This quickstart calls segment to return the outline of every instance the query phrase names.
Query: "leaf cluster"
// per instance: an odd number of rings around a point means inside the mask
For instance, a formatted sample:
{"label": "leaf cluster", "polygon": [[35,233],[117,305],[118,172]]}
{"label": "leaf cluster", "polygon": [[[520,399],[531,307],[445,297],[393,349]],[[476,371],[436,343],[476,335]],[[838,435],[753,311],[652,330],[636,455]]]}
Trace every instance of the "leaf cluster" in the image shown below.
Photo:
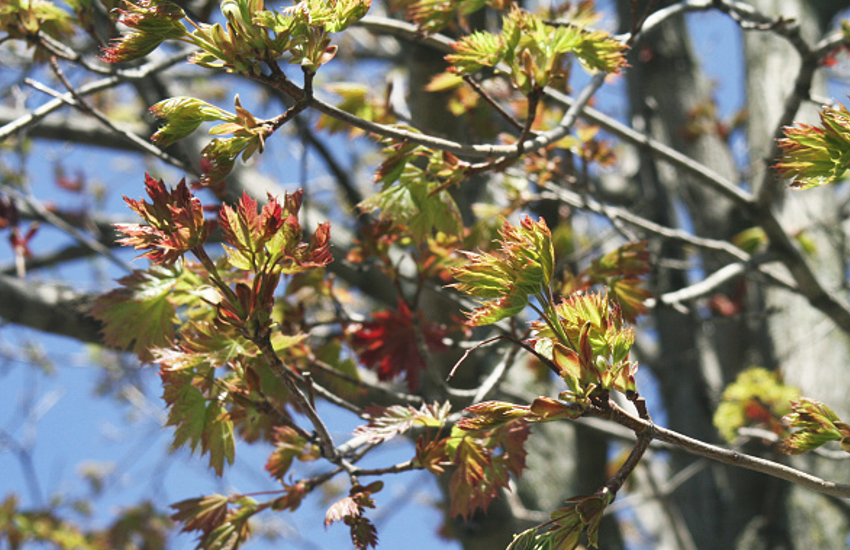
{"label": "leaf cluster", "polygon": [[572,55],[589,71],[619,72],[625,65],[624,46],[604,31],[590,31],[578,25],[547,26],[537,15],[515,7],[503,17],[501,34],[496,34],[486,31],[477,31],[462,38],[453,44],[456,53],[446,56],[446,60],[453,66],[449,69],[459,75],[469,75],[487,67],[494,68],[503,62],[509,69],[509,74],[514,86],[528,96],[539,93],[546,87],[567,76],[566,62]]}
{"label": "leaf cluster", "polygon": [[393,143],[383,150],[384,160],[375,174],[375,182],[382,184],[382,190],[360,203],[359,208],[366,212],[379,212],[379,219],[405,226],[415,242],[422,242],[436,231],[451,235],[460,235],[462,226],[460,212],[455,200],[447,190],[450,186],[459,184],[465,177],[464,163],[450,153],[438,152],[407,142]]}
{"label": "leaf cluster", "polygon": [[791,411],[784,419],[789,426],[798,429],[785,438],[782,445],[783,449],[790,454],[798,454],[810,451],[817,448],[830,441],[838,441],[845,451],[850,452],[850,427],[845,423],[826,405],[815,400],[803,397],[791,402]]}
{"label": "leaf cluster", "polygon": [[807,189],[835,182],[842,177],[850,164],[850,112],[842,104],[837,108],[824,107],[820,115],[821,126],[800,123],[784,129],[785,137],[777,141],[784,154],[774,166],[782,177],[792,178],[791,186],[798,189]]}

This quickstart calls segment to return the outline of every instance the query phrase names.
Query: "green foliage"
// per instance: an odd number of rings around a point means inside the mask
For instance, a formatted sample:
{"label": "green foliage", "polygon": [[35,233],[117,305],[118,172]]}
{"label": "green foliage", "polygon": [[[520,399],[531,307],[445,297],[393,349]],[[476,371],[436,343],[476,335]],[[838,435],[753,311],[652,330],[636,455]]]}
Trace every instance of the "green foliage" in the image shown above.
{"label": "green foliage", "polygon": [[[359,206],[365,212],[380,212],[379,219],[406,226],[415,242],[422,242],[435,231],[453,235],[460,234],[462,227],[460,212],[453,198],[446,189],[451,185],[460,183],[465,177],[460,161],[448,152],[439,153],[423,147],[404,142],[384,148],[385,159],[378,170],[374,179],[382,185],[382,190],[364,201]],[[427,166],[423,170],[420,166],[421,159],[427,159]]]}
{"label": "green foliage", "polygon": [[785,137],[777,142],[784,152],[775,167],[781,176],[793,179],[791,186],[800,189],[807,189],[835,182],[842,177],[850,164],[850,113],[842,104],[836,109],[824,107],[820,115],[821,127],[800,123],[784,129]]}
{"label": "green foliage", "polygon": [[304,462],[318,459],[320,455],[319,449],[306,438],[288,425],[274,428],[275,433],[274,438],[275,447],[266,464],[266,469],[275,479],[282,480],[289,469],[294,459]]}
{"label": "green foliage", "polygon": [[430,405],[424,404],[418,409],[409,406],[393,405],[389,407],[370,407],[365,410],[363,416],[369,421],[367,425],[358,426],[354,432],[354,436],[365,436],[370,443],[379,443],[390,439],[406,432],[417,426],[438,431],[446,424],[451,408],[450,402],[441,405],[437,404]]}
{"label": "green foliage", "polygon": [[[188,499],[171,505],[176,511],[170,518],[184,524],[182,531],[186,532],[197,531],[199,541],[196,548],[207,550],[234,550],[240,547],[251,535],[249,519],[262,509],[254,500],[246,497],[233,498],[220,495],[211,495],[203,497]],[[234,508],[230,508],[230,504],[236,504]]]}
{"label": "green foliage", "polygon": [[469,314],[468,324],[474,326],[488,325],[518,314],[528,305],[530,295],[545,301],[554,273],[554,256],[549,229],[541,218],[537,223],[526,216],[519,226],[513,226],[506,221],[500,233],[500,251],[496,254],[466,252],[469,264],[453,269],[454,276],[459,282],[455,288],[482,301],[482,305]]}
{"label": "green foliage", "polygon": [[193,453],[200,446],[202,454],[209,454],[209,466],[214,469],[217,475],[222,475],[225,461],[231,465],[235,457],[235,444],[233,432],[233,425],[221,403],[220,396],[216,395],[211,399],[207,399],[201,390],[193,384],[193,373],[186,371],[168,371],[164,370],[160,372],[163,382],[164,390],[163,399],[170,408],[166,426],[176,426],[172,447],[172,451],[187,444]]}
{"label": "green foliage", "polygon": [[624,46],[604,31],[588,31],[577,25],[548,26],[537,15],[515,8],[504,16],[501,34],[497,35],[486,31],[477,32],[466,36],[453,44],[456,53],[446,56],[446,60],[452,65],[451,70],[460,75],[472,74],[484,67],[494,67],[503,62],[509,67],[511,80],[526,96],[537,93],[557,80],[563,80],[567,75],[566,62],[569,54],[574,55],[587,70],[616,73],[625,65]]}
{"label": "green foliage", "polygon": [[186,16],[185,12],[177,5],[166,0],[139,0],[134,2],[127,1],[123,4],[126,9],[115,10],[119,13],[119,20],[122,24],[131,29],[129,33],[114,41],[110,47],[103,50],[102,59],[109,63],[115,63],[131,61],[144,57],[156,49],[165,41],[170,39],[175,40],[184,37],[189,33],[181,22]]}
{"label": "green foliage", "polygon": [[785,434],[785,428],[780,419],[790,412],[790,402],[799,396],[799,390],[783,383],[780,373],[757,367],[752,367],[739,373],[735,381],[727,386],[723,393],[713,420],[715,426],[726,441],[733,442],[737,437],[737,430],[742,427],[757,427],[769,430],[779,435]]}
{"label": "green foliage", "polygon": [[[130,349],[144,361],[153,359],[153,349],[168,346],[173,342],[177,317],[176,308],[196,287],[198,280],[194,274],[177,266],[157,266],[144,271],[136,271],[118,281],[121,286],[101,296],[90,314],[103,323],[103,335],[105,343],[120,349]],[[133,330],[126,329],[133,326]]]}
{"label": "green foliage", "polygon": [[52,510],[21,510],[16,496],[10,494],[0,505],[0,543],[11,550],[34,547],[48,547],[63,550],[111,550],[119,548],[146,550],[165,548],[168,531],[172,527],[166,516],[155,509],[152,504],[145,502],[133,507],[118,511],[114,521],[102,528],[83,530],[72,522],[62,518]]}
{"label": "green foliage", "polygon": [[791,403],[791,411],[784,419],[791,429],[796,428],[798,429],[783,440],[783,449],[790,454],[800,454],[817,448],[830,441],[838,441],[846,452],[850,452],[850,426],[841,421],[837,415],[827,406],[817,401],[803,397]]}
{"label": "green foliage", "polygon": [[597,293],[577,293],[555,306],[552,318],[532,323],[533,328],[541,338],[536,343],[536,350],[542,355],[552,360],[568,387],[567,400],[585,404],[592,397],[612,389],[622,392],[631,400],[637,397],[635,377],[637,364],[629,360],[629,353],[634,341],[634,329],[625,326],[619,307],[613,307],[605,294]]}

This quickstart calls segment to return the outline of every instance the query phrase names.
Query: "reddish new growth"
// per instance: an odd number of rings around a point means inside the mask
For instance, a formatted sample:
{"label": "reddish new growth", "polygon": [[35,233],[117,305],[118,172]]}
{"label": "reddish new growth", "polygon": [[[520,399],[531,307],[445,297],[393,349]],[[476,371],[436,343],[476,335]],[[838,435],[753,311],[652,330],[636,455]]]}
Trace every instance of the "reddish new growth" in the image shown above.
{"label": "reddish new growth", "polygon": [[108,63],[114,63],[130,61],[143,57],[151,52],[167,39],[178,39],[186,35],[186,30],[180,21],[185,17],[184,11],[177,5],[167,1],[151,0],[139,0],[133,3],[125,2],[126,9],[114,9],[119,15],[119,22],[130,28],[130,32],[120,38],[113,40],[111,46],[103,49],[101,59]]}
{"label": "reddish new growth", "polygon": [[200,200],[193,196],[183,179],[174,190],[169,191],[162,180],[157,180],[146,174],[146,190],[153,203],[142,200],[135,200],[124,197],[129,206],[150,225],[128,224],[117,224],[115,229],[127,236],[117,242],[139,250],[148,250],[140,256],[148,257],[155,264],[172,264],[186,252],[205,242],[215,222],[204,220],[204,213]]}
{"label": "reddish new growth", "polygon": [[[410,391],[416,391],[419,386],[419,373],[426,368],[426,363],[419,350],[416,331],[410,309],[400,300],[397,312],[387,311],[375,313],[372,321],[363,323],[359,327],[352,335],[352,344],[358,354],[362,364],[377,372],[379,379],[383,381],[395,379],[403,375]],[[441,351],[445,348],[441,340],[446,331],[444,327],[431,323],[422,322],[420,317],[419,325],[424,342],[431,351]]]}
{"label": "reddish new growth", "polygon": [[256,269],[262,269],[265,264],[279,264],[281,273],[292,274],[328,265],[332,260],[330,249],[330,224],[326,222],[319,225],[308,243],[302,241],[302,228],[298,220],[298,215],[303,199],[303,190],[298,190],[292,194],[286,193],[282,205],[274,196],[268,195],[269,202],[258,212],[257,202],[244,194],[236,208],[224,205],[220,213],[220,221],[225,241],[235,249],[234,255],[241,256]]}

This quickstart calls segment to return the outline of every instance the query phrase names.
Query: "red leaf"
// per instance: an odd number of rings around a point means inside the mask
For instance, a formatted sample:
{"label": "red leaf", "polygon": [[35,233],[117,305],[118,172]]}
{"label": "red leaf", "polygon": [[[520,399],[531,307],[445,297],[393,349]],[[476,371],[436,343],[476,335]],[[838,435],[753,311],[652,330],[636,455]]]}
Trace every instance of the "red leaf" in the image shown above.
{"label": "red leaf", "polygon": [[[396,312],[386,311],[375,313],[372,321],[362,323],[352,337],[352,344],[357,353],[362,364],[371,369],[377,371],[380,381],[392,380],[400,376],[405,378],[410,391],[415,391],[419,385],[419,373],[427,366],[418,348],[416,331],[410,311],[404,303],[400,301]],[[440,352],[443,348],[442,339],[445,329],[435,324],[420,322],[425,342],[429,349]]]}
{"label": "red leaf", "polygon": [[213,222],[205,221],[203,208],[199,199],[195,198],[189,190],[184,178],[173,191],[169,191],[162,180],[157,180],[146,174],[146,190],[152,202],[124,198],[130,207],[150,225],[126,224],[117,224],[115,229],[128,236],[118,241],[122,244],[132,246],[138,250],[147,250],[142,256],[148,257],[152,262],[160,264],[171,264],[192,248],[205,242],[213,226]]}

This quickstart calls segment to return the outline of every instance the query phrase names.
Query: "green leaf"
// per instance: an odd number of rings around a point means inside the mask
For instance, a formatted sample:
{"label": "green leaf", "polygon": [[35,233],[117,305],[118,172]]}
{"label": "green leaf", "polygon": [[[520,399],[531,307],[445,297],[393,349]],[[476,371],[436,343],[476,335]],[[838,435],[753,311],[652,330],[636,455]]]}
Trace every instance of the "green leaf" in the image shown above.
{"label": "green leaf", "polygon": [[132,30],[119,39],[114,40],[111,46],[103,50],[102,59],[109,63],[125,62],[141,58],[150,53],[166,40],[182,38],[189,33],[180,21],[186,16],[182,9],[174,3],[161,0],[140,0],[136,2],[124,2],[125,9],[116,9],[120,16],[119,21]]}
{"label": "green leaf", "polygon": [[[453,430],[446,447],[456,469],[449,484],[451,506],[449,512],[453,516],[458,515],[468,519],[477,508],[486,510],[500,489],[508,486],[510,475],[518,477],[525,467],[526,452],[524,448],[525,442],[530,432],[528,423],[520,419],[488,431],[466,431],[457,426]],[[494,452],[501,447],[501,453]]]}
{"label": "green leaf", "polygon": [[175,450],[187,444],[193,453],[200,446],[202,454],[209,454],[209,464],[215,471],[218,476],[222,475],[225,461],[231,465],[235,457],[235,446],[232,423],[218,399],[208,400],[200,390],[193,384],[193,375],[186,371],[163,371],[161,373],[164,389],[163,398],[170,407],[166,426],[176,426],[171,449]]}
{"label": "green leaf", "polygon": [[501,61],[506,42],[500,36],[484,31],[477,31],[452,44],[456,53],[445,56],[446,61],[452,65],[451,70],[461,76],[471,74],[484,67],[493,67]]}
{"label": "green leaf", "polygon": [[782,447],[784,451],[790,454],[798,454],[810,451],[830,441],[839,441],[845,451],[850,452],[850,426],[840,421],[839,417],[825,404],[805,397],[801,397],[791,403],[791,412],[782,419],[793,428],[799,429],[783,441]]}
{"label": "green leaf", "polygon": [[118,281],[122,286],[99,297],[90,314],[103,323],[104,343],[122,349],[131,349],[143,362],[154,359],[150,349],[170,346],[174,339],[174,327],[177,317],[171,294],[183,282],[185,273],[180,267],[155,266],[146,271],[136,271]]}
{"label": "green leaf", "polygon": [[801,123],[784,129],[785,137],[777,141],[784,154],[774,166],[782,177],[793,179],[791,186],[798,189],[807,189],[835,182],[842,177],[850,164],[850,112],[842,104],[836,109],[826,107],[821,111],[821,127]]}
{"label": "green leaf", "polygon": [[[369,212],[380,211],[380,219],[392,221],[407,227],[415,241],[421,242],[436,232],[442,232],[448,235],[460,235],[462,228],[461,216],[458,206],[446,188],[449,184],[460,181],[464,176],[463,168],[451,168],[457,160],[446,153],[440,154],[418,146],[400,142],[383,150],[386,158],[376,174],[376,180],[385,184],[382,190],[365,200],[359,205],[362,210]],[[428,167],[424,170],[411,162],[420,157],[428,158]]]}
{"label": "green leaf", "polygon": [[541,218],[537,223],[526,217],[519,226],[513,226],[506,221],[500,233],[501,248],[498,254],[484,253],[465,253],[470,263],[453,269],[453,274],[459,282],[451,286],[482,301],[482,305],[469,314],[468,324],[475,326],[491,324],[520,313],[528,304],[529,295],[536,296],[546,292],[554,274],[554,256],[549,229]]}
{"label": "green leaf", "polygon": [[163,119],[167,122],[151,137],[152,141],[164,147],[168,146],[189,135],[197,129],[203,121],[224,121],[234,123],[239,120],[237,116],[201,100],[191,97],[173,97],[159,102],[152,106],[149,110],[158,118]]}

